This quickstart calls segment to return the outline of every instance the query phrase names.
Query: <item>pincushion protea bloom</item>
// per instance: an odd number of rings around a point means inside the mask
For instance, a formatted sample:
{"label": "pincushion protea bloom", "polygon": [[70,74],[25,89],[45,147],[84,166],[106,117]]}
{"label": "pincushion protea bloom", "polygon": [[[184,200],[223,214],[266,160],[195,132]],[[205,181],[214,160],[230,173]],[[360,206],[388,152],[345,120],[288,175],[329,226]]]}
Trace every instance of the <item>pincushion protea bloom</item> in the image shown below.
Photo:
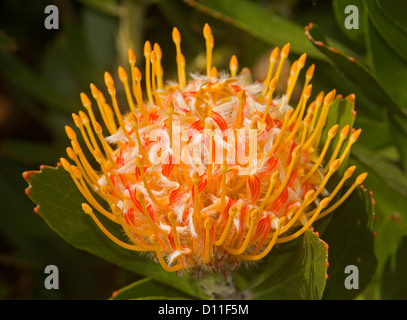
{"label": "pincushion protea bloom", "polygon": [[[230,74],[220,73],[212,65],[213,36],[209,26],[205,25],[203,32],[206,43],[206,75],[192,75],[188,81],[185,70],[185,59],[181,52],[181,38],[177,28],[173,29],[178,80],[164,85],[160,46],[146,42],[144,47],[145,65],[145,90],[142,89],[141,73],[135,65],[136,59],[134,52],[129,50],[130,77],[122,66],[118,70],[118,77],[123,86],[129,109],[127,113],[121,114],[113,77],[106,71],[105,82],[110,100],[94,85],[90,86],[96,109],[86,94],[80,94],[85,111],[72,116],[81,136],[80,140],[73,129],[67,126],[66,131],[72,146],[66,149],[70,160],[61,157],[61,164],[69,174],[87,202],[82,204],[83,211],[91,217],[102,232],[118,245],[129,250],[153,253],[166,271],[213,269],[219,271],[236,268],[241,261],[255,261],[264,258],[276,244],[287,242],[298,237],[313,225],[315,221],[335,210],[366,177],[365,173],[358,176],[348,190],[341,195],[340,191],[346,180],[352,176],[355,167],[348,168],[331,193],[326,190],[327,183],[348,155],[352,145],[358,138],[361,130],[351,131],[349,124],[340,129],[338,123],[329,129],[327,136],[323,136],[329,110],[336,96],[335,89],[326,95],[322,92],[310,103],[314,65],[306,71],[303,89],[298,105],[291,107],[290,102],[294,87],[305,64],[306,53],[292,64],[285,94],[278,98],[274,94],[282,72],[282,66],[289,54],[291,44],[272,50],[267,78],[261,83],[252,83],[247,68],[238,73],[238,62],[235,55],[230,60]],[[129,241],[121,240],[114,236],[102,222],[100,214],[121,226]],[[103,121],[103,126],[97,121],[96,116]],[[95,159],[99,167],[91,166]]]}

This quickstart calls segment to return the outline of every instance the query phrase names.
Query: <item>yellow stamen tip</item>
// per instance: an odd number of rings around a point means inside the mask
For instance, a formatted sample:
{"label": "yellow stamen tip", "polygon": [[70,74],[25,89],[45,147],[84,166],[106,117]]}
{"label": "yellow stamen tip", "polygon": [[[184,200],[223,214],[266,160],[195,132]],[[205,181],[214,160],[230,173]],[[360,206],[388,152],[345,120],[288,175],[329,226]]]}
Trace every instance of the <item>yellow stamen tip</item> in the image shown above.
{"label": "yellow stamen tip", "polygon": [[97,121],[93,121],[93,124],[92,122],[95,132],[98,133],[102,133],[103,130],[101,126]]}
{"label": "yellow stamen tip", "polygon": [[306,77],[307,79],[311,79],[313,77],[315,69],[315,65],[313,63],[308,69],[306,73]]}
{"label": "yellow stamen tip", "polygon": [[306,58],[307,58],[307,54],[305,53],[301,55],[298,61],[298,67],[302,68],[305,64]]}
{"label": "yellow stamen tip", "polygon": [[317,106],[318,105],[321,105],[323,101],[324,97],[324,92],[320,92],[316,98],[315,102]]}
{"label": "yellow stamen tip", "polygon": [[277,85],[277,80],[275,77],[270,81],[269,86],[270,92],[274,91]]}
{"label": "yellow stamen tip", "polygon": [[66,125],[65,127],[65,131],[67,135],[70,140],[76,140],[76,134],[74,130],[70,127]]}
{"label": "yellow stamen tip", "polygon": [[331,198],[327,197],[323,199],[322,199],[319,204],[319,207],[324,208],[326,208],[328,205],[330,201],[330,199]]}
{"label": "yellow stamen tip", "polygon": [[350,125],[349,124],[344,127],[342,129],[340,133],[341,138],[343,139],[347,137],[349,133],[350,129]]}
{"label": "yellow stamen tip", "polygon": [[330,137],[334,137],[336,134],[338,130],[339,126],[337,123],[336,125],[332,126],[328,133],[329,138]]}
{"label": "yellow stamen tip", "polygon": [[334,162],[333,161],[329,168],[329,170],[333,172],[334,171],[336,171],[339,167],[341,163],[340,159],[336,159]]}
{"label": "yellow stamen tip", "polygon": [[151,63],[155,63],[157,59],[157,56],[155,51],[154,50],[151,52],[150,59]]}
{"label": "yellow stamen tip", "polygon": [[275,47],[272,51],[269,58],[271,63],[275,62],[278,58],[280,52],[278,47]]}
{"label": "yellow stamen tip", "polygon": [[176,43],[179,42],[177,43],[181,42],[181,36],[177,28],[175,27],[174,26],[172,33],[172,37],[174,42]]}
{"label": "yellow stamen tip", "polygon": [[312,113],[308,113],[304,119],[304,121],[303,119],[304,124],[309,125],[312,119]]}
{"label": "yellow stamen tip", "polygon": [[79,111],[79,113],[78,113],[83,125],[87,125],[89,123],[89,119],[87,115],[83,111]]}
{"label": "yellow stamen tip", "polygon": [[114,85],[114,81],[112,77],[109,72],[106,71],[104,74],[104,77],[105,85],[108,87],[112,85]]}
{"label": "yellow stamen tip", "polygon": [[333,90],[329,93],[328,93],[324,99],[324,104],[329,104],[333,102],[336,96],[336,91],[335,89]]}
{"label": "yellow stamen tip", "polygon": [[149,56],[150,55],[152,50],[151,45],[149,41],[146,41],[144,47],[144,54],[145,56]]}
{"label": "yellow stamen tip", "polygon": [[86,203],[82,203],[81,205],[82,209],[86,214],[90,214],[94,212],[93,211],[91,207]]}
{"label": "yellow stamen tip", "polygon": [[353,134],[352,132],[351,138],[350,138],[352,142],[355,142],[359,137],[362,131],[362,129],[360,129],[356,130]]}
{"label": "yellow stamen tip", "polygon": [[350,167],[346,170],[344,175],[349,178],[351,176],[352,176],[356,168],[356,166],[351,166],[353,167]]}
{"label": "yellow stamen tip", "polygon": [[229,212],[229,216],[232,217],[237,213],[237,207],[234,205],[230,207]]}
{"label": "yellow stamen tip", "polygon": [[290,49],[290,43],[288,43],[282,48],[281,52],[281,56],[283,57],[287,57],[289,55]]}
{"label": "yellow stamen tip", "polygon": [[156,54],[156,55],[159,60],[162,56],[162,52],[161,47],[157,44],[159,43],[154,43],[153,50]]}
{"label": "yellow stamen tip", "polygon": [[73,165],[71,165],[71,170],[73,174],[74,174],[76,178],[81,178],[82,176],[82,175],[81,171],[78,169],[79,168]]}
{"label": "yellow stamen tip", "polygon": [[64,158],[60,158],[60,161],[64,169],[68,172],[72,171],[71,170],[70,166],[71,168],[71,166],[69,162]]}
{"label": "yellow stamen tip", "polygon": [[78,127],[82,126],[82,121],[80,117],[74,113],[73,112],[72,117],[76,126]]}
{"label": "yellow stamen tip", "polygon": [[275,171],[272,175],[270,179],[270,184],[274,184],[277,180],[279,176],[279,171]]}
{"label": "yellow stamen tip", "polygon": [[97,88],[92,82],[90,85],[91,92],[93,97],[96,99],[99,97],[100,92]]}
{"label": "yellow stamen tip", "polygon": [[76,158],[76,154],[71,147],[67,147],[66,150],[66,152],[69,158],[73,160]]}
{"label": "yellow stamen tip", "polygon": [[211,38],[209,37],[213,34],[212,33],[210,26],[206,23],[204,26],[203,30],[203,34],[205,38],[206,39]]}
{"label": "yellow stamen tip", "polygon": [[250,215],[250,216],[252,220],[256,220],[259,216],[259,210],[256,209],[252,211]]}
{"label": "yellow stamen tip", "polygon": [[144,196],[142,192],[141,191],[137,191],[136,194],[136,198],[139,202],[143,202],[144,200]]}
{"label": "yellow stamen tip", "polygon": [[128,81],[128,76],[126,72],[123,67],[119,66],[118,68],[118,72],[119,78],[122,82],[127,81]]}
{"label": "yellow stamen tip", "polygon": [[82,92],[80,95],[81,101],[84,107],[87,108],[91,107],[91,103],[90,100],[86,94]]}
{"label": "yellow stamen tip", "polygon": [[199,176],[198,172],[194,171],[196,172],[193,172],[192,176],[192,180],[194,183],[198,183],[199,181]]}
{"label": "yellow stamen tip", "polygon": [[304,197],[304,201],[307,202],[312,201],[310,200],[314,197],[315,191],[313,190],[311,190],[307,192]]}
{"label": "yellow stamen tip", "polygon": [[298,69],[299,67],[299,63],[297,59],[292,65],[290,69],[290,75],[293,76],[294,76]]}
{"label": "yellow stamen tip", "polygon": [[204,228],[207,230],[211,229],[213,224],[211,219],[209,218],[207,218],[204,223]]}
{"label": "yellow stamen tip", "polygon": [[136,56],[133,50],[131,49],[129,49],[128,52],[128,58],[129,62],[133,67],[136,62]]}
{"label": "yellow stamen tip", "polygon": [[229,68],[231,72],[232,77],[236,76],[236,75],[238,68],[238,61],[236,55],[232,55],[231,60],[230,58]]}
{"label": "yellow stamen tip", "polygon": [[311,96],[312,88],[312,84],[311,84],[307,86],[304,91],[303,97],[306,99],[307,99]]}
{"label": "yellow stamen tip", "polygon": [[218,72],[216,67],[214,66],[213,65],[210,72],[210,76],[216,78],[218,78]]}
{"label": "yellow stamen tip", "polygon": [[358,184],[362,184],[367,177],[368,175],[368,173],[363,173],[361,174],[357,177],[356,182]]}
{"label": "yellow stamen tip", "polygon": [[169,211],[167,216],[170,223],[172,224],[176,222],[176,218],[177,218],[175,213],[173,213],[175,212],[171,210]]}

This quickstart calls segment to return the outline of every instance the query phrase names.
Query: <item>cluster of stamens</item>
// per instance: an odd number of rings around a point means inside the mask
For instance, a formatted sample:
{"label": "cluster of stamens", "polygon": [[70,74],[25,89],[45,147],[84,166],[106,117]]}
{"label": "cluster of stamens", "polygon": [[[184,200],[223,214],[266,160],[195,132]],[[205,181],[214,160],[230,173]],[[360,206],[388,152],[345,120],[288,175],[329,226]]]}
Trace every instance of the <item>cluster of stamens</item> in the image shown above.
{"label": "cluster of stamens", "polygon": [[[206,24],[203,31],[206,44],[207,67],[205,75],[193,75],[188,81],[185,70],[185,59],[181,52],[181,37],[177,29],[173,29],[173,40],[175,44],[178,81],[164,84],[161,62],[162,53],[158,44],[145,43],[145,89],[141,82],[142,74],[136,66],[136,55],[129,49],[130,78],[123,67],[118,68],[118,77],[123,86],[129,109],[125,114],[120,110],[113,77],[106,71],[105,80],[110,103],[96,86],[91,84],[90,89],[99,112],[95,114],[87,94],[81,93],[82,104],[86,110],[73,115],[73,119],[82,136],[78,137],[73,129],[67,126],[66,131],[72,145],[66,149],[70,160],[61,157],[61,162],[86,200],[82,205],[83,211],[91,217],[102,232],[118,245],[129,250],[154,253],[162,267],[168,271],[203,269],[223,270],[237,267],[241,261],[253,261],[263,259],[275,245],[295,239],[312,226],[314,222],[333,211],[364,181],[366,174],[360,174],[346,192],[342,192],[342,187],[355,171],[355,167],[348,168],[334,189],[329,193],[325,187],[348,155],[360,132],[347,125],[341,128],[336,124],[329,129],[327,136],[323,136],[329,110],[336,97],[335,89],[326,95],[322,92],[310,103],[314,65],[307,70],[299,102],[292,108],[289,103],[301,71],[305,67],[306,53],[291,65],[285,94],[278,98],[273,97],[290,49],[290,45],[272,50],[267,78],[261,83],[252,83],[248,70],[244,68],[238,75],[238,62],[236,56],[231,57],[229,74],[219,73],[212,63],[214,40],[210,27]],[[115,237],[102,222],[106,218],[119,225],[126,235],[126,240]],[[95,169],[94,160],[100,165]]]}

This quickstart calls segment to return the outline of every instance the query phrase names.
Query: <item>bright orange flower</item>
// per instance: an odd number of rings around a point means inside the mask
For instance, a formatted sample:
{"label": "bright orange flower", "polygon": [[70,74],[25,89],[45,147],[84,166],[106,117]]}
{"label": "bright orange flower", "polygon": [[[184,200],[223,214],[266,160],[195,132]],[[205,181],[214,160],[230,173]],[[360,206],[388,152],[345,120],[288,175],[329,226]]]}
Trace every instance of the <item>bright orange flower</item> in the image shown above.
{"label": "bright orange flower", "polygon": [[[90,215],[102,232],[118,245],[129,250],[154,253],[165,270],[170,271],[201,269],[221,270],[235,268],[242,261],[254,261],[264,258],[275,245],[295,239],[307,230],[318,219],[335,210],[366,177],[365,173],[358,176],[350,188],[334,204],[330,203],[339,193],[346,180],[352,176],[355,167],[348,168],[334,190],[329,194],[325,186],[349,153],[352,145],[358,138],[360,130],[351,132],[349,124],[340,129],[338,123],[330,128],[327,137],[322,137],[329,109],[336,97],[336,91],[318,94],[314,102],[310,102],[314,64],[307,70],[300,100],[294,108],[290,104],[291,96],[306,59],[306,53],[292,64],[285,94],[278,98],[274,97],[275,89],[281,78],[283,64],[289,54],[290,45],[274,49],[270,56],[270,65],[267,77],[263,83],[252,82],[246,68],[239,73],[236,55],[230,59],[230,74],[218,72],[212,64],[213,36],[209,26],[205,25],[203,32],[207,50],[206,75],[193,75],[188,80],[185,71],[185,59],[181,52],[181,37],[177,29],[173,30],[179,80],[164,85],[160,46],[145,42],[144,53],[147,63],[145,69],[145,100],[141,84],[142,74],[135,65],[136,59],[134,52],[129,49],[130,78],[123,67],[118,68],[118,78],[122,82],[130,111],[124,114],[120,111],[113,77],[106,71],[105,82],[110,98],[109,102],[98,88],[91,83],[91,92],[97,107],[93,108],[86,94],[80,94],[85,111],[72,116],[81,136],[81,145],[74,130],[67,126],[65,130],[73,146],[66,149],[71,162],[61,157],[61,164],[70,175],[87,202],[82,204],[83,211]],[[120,225],[128,238],[127,242],[118,239],[102,224],[100,214]],[[85,155],[88,151],[95,159],[88,159]],[[93,160],[98,161],[99,167],[92,166]],[[330,157],[326,157],[329,147],[332,151]],[[103,121],[103,126],[97,121],[97,117]],[[319,148],[321,139],[326,142]]]}

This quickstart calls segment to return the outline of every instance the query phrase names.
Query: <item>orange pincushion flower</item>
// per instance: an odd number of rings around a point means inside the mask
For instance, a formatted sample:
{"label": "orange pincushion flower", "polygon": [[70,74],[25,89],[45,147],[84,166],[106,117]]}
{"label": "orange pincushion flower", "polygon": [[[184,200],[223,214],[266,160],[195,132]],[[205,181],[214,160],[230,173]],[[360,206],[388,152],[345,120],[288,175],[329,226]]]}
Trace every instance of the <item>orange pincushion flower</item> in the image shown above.
{"label": "orange pincushion flower", "polygon": [[[170,271],[201,269],[235,268],[242,261],[260,260],[268,254],[276,244],[294,239],[310,228],[314,221],[328,214],[338,207],[365,178],[367,174],[361,174],[336,203],[330,203],[353,173],[356,167],[350,167],[330,195],[324,187],[349,153],[352,145],[358,138],[360,130],[350,132],[350,127],[335,125],[329,130],[327,138],[322,136],[329,109],[336,97],[335,89],[326,95],[321,92],[313,102],[309,103],[312,87],[313,65],[307,70],[300,100],[295,108],[289,105],[293,90],[306,59],[305,54],[292,64],[285,94],[278,99],[273,97],[285,61],[289,54],[290,45],[274,49],[270,57],[270,66],[266,80],[262,83],[252,83],[244,69],[239,75],[236,55],[230,61],[230,74],[220,73],[212,65],[213,36],[209,26],[205,25],[203,32],[207,50],[207,62],[206,75],[193,75],[189,81],[185,73],[185,60],[181,52],[181,37],[177,29],[172,30],[177,53],[178,81],[164,85],[160,46],[145,42],[144,53],[146,59],[145,88],[147,99],[143,99],[140,70],[135,66],[136,60],[134,52],[129,49],[130,78],[123,67],[118,68],[118,78],[122,82],[130,111],[123,115],[119,108],[113,76],[105,72],[105,82],[110,98],[110,103],[98,88],[91,83],[91,91],[104,126],[98,123],[90,99],[82,92],[81,99],[87,113],[80,111],[73,119],[82,136],[83,145],[79,144],[75,131],[67,125],[66,132],[73,145],[66,150],[74,165],[61,157],[61,164],[70,175],[87,202],[82,204],[83,211],[90,215],[102,232],[118,245],[129,250],[154,253],[165,270]],[[102,224],[99,213],[121,226],[127,237],[127,242],[118,239]],[[94,159],[85,158],[85,148],[91,153]],[[95,159],[99,164],[98,169],[91,166]],[[324,145],[319,149],[321,138],[326,138]],[[328,147],[334,151],[326,158]]]}

